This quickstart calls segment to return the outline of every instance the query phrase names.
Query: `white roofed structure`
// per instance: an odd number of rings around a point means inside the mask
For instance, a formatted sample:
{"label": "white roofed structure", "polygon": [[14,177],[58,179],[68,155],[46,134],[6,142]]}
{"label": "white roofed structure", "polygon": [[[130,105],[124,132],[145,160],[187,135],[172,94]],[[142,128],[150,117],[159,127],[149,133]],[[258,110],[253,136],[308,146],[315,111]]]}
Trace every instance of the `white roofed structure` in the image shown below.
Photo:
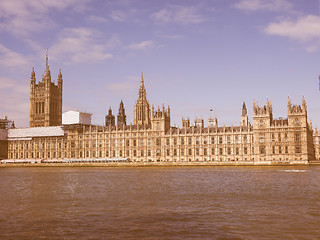
{"label": "white roofed structure", "polygon": [[61,126],[53,126],[51,127],[37,127],[29,128],[9,129],[8,132],[8,139],[11,140],[16,140],[20,139],[20,140],[29,138],[38,137],[47,137],[60,136],[64,136],[64,131]]}
{"label": "white roofed structure", "polygon": [[83,112],[75,111],[71,110],[71,111],[66,112],[62,114],[62,124],[65,125],[76,124],[80,124],[91,125],[91,115],[93,114]]}

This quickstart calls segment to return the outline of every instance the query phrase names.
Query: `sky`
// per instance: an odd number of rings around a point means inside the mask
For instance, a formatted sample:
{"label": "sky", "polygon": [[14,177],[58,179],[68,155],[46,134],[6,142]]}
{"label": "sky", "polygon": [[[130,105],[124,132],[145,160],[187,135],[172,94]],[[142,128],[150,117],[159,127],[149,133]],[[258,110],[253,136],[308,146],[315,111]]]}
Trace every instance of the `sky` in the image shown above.
{"label": "sky", "polygon": [[260,106],[266,104],[267,98],[272,102],[274,118],[287,117],[287,101],[289,96],[294,104],[301,105],[303,95],[306,99],[308,108],[308,119],[312,121],[314,127],[320,127],[320,94],[319,89],[320,57],[320,0],[128,0],[31,0],[0,0],[0,116],[6,115],[10,120],[14,120],[17,127],[27,127],[29,123],[29,91],[31,71],[34,65],[37,82],[41,80],[45,69],[45,55],[48,47],[49,61],[52,78],[56,83],[60,68],[63,76],[63,111],[76,110],[92,113],[92,124],[103,125],[105,116],[109,107],[117,114],[120,101],[124,102],[128,124],[133,123],[133,109],[138,96],[141,72],[143,72],[148,99],[151,106],[171,106],[171,125],[181,126],[181,119],[189,116],[191,123],[196,118],[202,118],[207,122],[208,117],[217,117],[219,126],[239,125],[242,106],[244,101],[248,108],[249,121],[252,121],[252,104],[254,99]]}

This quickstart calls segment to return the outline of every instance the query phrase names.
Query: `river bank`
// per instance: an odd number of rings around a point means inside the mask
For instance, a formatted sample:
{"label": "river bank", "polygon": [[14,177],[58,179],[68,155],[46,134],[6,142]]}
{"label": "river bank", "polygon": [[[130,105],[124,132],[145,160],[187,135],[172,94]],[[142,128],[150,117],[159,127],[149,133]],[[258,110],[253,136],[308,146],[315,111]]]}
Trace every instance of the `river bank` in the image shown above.
{"label": "river bank", "polygon": [[23,167],[186,167],[191,166],[189,167],[200,166],[198,167],[205,166],[316,166],[320,165],[320,162],[299,162],[291,163],[285,162],[281,163],[277,162],[278,163],[272,162],[156,162],[158,163],[150,162],[123,162],[101,163],[90,163],[86,162],[82,163],[76,162],[78,163],[12,163],[0,164],[0,168]]}

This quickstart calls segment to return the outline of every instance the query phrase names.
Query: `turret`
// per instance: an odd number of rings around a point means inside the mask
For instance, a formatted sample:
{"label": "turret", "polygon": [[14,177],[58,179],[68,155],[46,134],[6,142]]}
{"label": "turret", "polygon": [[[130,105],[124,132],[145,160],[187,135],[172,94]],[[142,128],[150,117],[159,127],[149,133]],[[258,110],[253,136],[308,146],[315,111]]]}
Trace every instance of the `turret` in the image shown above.
{"label": "turret", "polygon": [[32,70],[30,82],[31,88],[31,90],[33,90],[36,83],[36,80],[34,68],[33,66]]}
{"label": "turret", "polygon": [[190,119],[188,118],[186,119],[182,119],[182,127],[185,128],[189,128],[190,126]]}
{"label": "turret", "polygon": [[242,127],[247,126],[245,127],[249,126],[248,116],[247,112],[247,108],[245,102],[243,102],[242,111],[241,117],[241,121],[240,126],[244,126]]}
{"label": "turret", "polygon": [[115,117],[112,113],[112,111],[111,106],[108,111],[108,115],[106,115],[105,120],[105,126],[115,126]]}
{"label": "turret", "polygon": [[306,101],[304,96],[303,95],[302,104],[302,109],[306,114],[307,110],[307,106]]}
{"label": "turret", "polygon": [[57,82],[59,87],[62,87],[63,83],[62,74],[61,73],[61,69],[59,69],[58,80]]}
{"label": "turret", "polygon": [[118,112],[117,119],[117,126],[125,126],[126,124],[126,117],[124,105],[122,100],[121,100]]}
{"label": "turret", "polygon": [[254,128],[268,127],[270,126],[273,119],[272,106],[271,102],[267,99],[267,104],[262,107],[259,107],[258,103],[253,102],[253,122]]}
{"label": "turret", "polygon": [[170,128],[170,111],[168,107],[167,111],[164,106],[163,104],[162,109],[162,111],[158,105],[158,110],[155,111],[153,106],[152,108],[152,128],[155,130],[164,131],[168,131]]}
{"label": "turret", "polygon": [[291,102],[290,98],[288,98],[288,122],[290,126],[307,126],[307,105],[304,97],[303,96],[302,102],[302,106],[300,105],[293,105]]}

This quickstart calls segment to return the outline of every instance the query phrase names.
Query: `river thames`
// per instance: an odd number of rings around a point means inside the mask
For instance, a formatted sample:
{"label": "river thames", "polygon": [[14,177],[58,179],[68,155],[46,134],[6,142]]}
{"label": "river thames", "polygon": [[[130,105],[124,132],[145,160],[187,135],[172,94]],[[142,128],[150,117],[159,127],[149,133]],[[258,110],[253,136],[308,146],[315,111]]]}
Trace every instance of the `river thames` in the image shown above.
{"label": "river thames", "polygon": [[0,239],[320,239],[320,166],[312,167],[161,167],[139,168],[115,168],[83,167],[76,168],[60,167],[0,168]]}

